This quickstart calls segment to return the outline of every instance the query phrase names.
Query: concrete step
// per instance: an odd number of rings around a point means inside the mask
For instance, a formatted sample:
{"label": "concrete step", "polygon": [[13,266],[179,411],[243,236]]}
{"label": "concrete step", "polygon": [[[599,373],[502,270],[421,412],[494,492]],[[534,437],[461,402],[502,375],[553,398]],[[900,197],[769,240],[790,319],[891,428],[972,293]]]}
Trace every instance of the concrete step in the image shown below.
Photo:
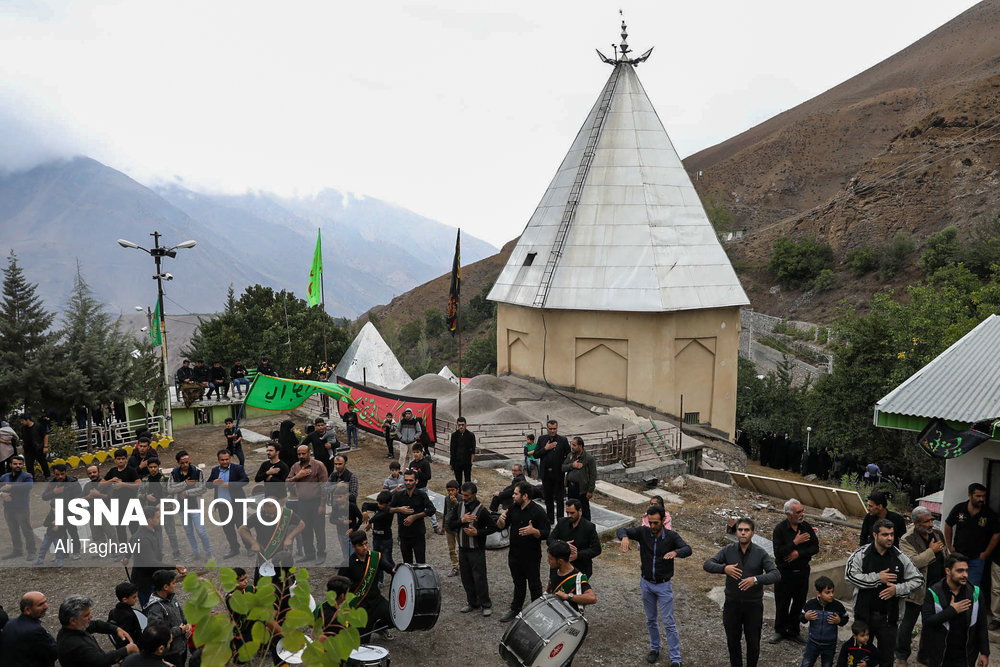
{"label": "concrete step", "polygon": [[649,497],[631,491],[622,487],[603,481],[596,482],[596,492],[627,504],[634,506],[648,507],[649,503]]}

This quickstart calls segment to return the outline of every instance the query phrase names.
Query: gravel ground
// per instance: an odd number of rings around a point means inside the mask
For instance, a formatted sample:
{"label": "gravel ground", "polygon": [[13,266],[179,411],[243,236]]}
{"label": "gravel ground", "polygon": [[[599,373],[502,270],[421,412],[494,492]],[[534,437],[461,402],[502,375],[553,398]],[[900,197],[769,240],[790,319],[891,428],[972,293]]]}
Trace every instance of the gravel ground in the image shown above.
{"label": "gravel ground", "polygon": [[[724,533],[727,515],[747,513],[758,518],[760,534],[768,536],[782,515],[752,509],[754,504],[767,501],[746,492],[690,484],[680,494],[687,504],[671,508],[674,528],[694,547],[693,557],[678,561],[674,584],[676,612],[684,665],[700,667],[726,666],[728,662],[719,606],[708,597],[711,588],[723,585],[722,577],[704,573],[700,564],[725,543]],[[458,613],[466,599],[459,579],[445,576],[450,569],[445,537],[428,533],[428,561],[439,569],[442,583],[442,611],[436,626],[428,632],[394,632],[394,639],[384,643],[394,664],[444,667],[464,665],[502,665],[497,648],[506,626],[497,620],[509,606],[511,589],[506,550],[488,552],[487,560],[494,616]],[[574,665],[644,665],[649,644],[639,590],[639,552],[622,553],[616,539],[604,541],[604,552],[596,562],[593,583],[599,602],[586,610],[590,631],[574,661]],[[0,601],[13,616],[21,592],[40,589],[49,597],[51,608],[43,622],[53,635],[58,629],[56,610],[60,599],[71,593],[83,593],[95,599],[95,617],[104,618],[115,603],[113,587],[125,578],[121,568],[0,568]],[[351,454],[349,468],[360,476],[362,496],[377,491],[388,471],[383,440],[362,434],[360,451]],[[214,463],[214,453],[224,442],[221,426],[205,426],[179,431],[170,452],[187,448],[196,463]],[[850,530],[824,526],[822,531],[825,560],[844,557],[850,550]],[[785,642],[775,647],[764,642],[761,665],[798,665],[801,648]],[[509,482],[490,469],[474,468],[483,500]],[[329,568],[309,568],[315,597],[319,600],[327,577],[336,572]],[[431,488],[442,493],[451,471],[445,464],[434,462]],[[244,422],[243,427],[267,434],[285,415]],[[597,501],[626,515],[638,515],[640,510],[601,498]],[[252,475],[263,456],[247,451],[247,467]],[[304,415],[291,415],[298,425],[307,423]],[[660,664],[668,664],[665,642]],[[769,634],[770,618],[765,618],[765,639]]]}

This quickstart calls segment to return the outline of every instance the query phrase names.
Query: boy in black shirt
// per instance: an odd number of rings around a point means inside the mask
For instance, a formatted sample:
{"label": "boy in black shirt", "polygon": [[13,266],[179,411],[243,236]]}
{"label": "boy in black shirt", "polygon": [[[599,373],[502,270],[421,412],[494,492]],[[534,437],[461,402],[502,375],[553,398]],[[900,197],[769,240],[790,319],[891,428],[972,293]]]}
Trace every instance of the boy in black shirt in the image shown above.
{"label": "boy in black shirt", "polygon": [[[122,582],[115,587],[115,593],[118,603],[108,614],[108,621],[126,631],[135,643],[140,638],[142,630],[133,605],[138,604],[138,587],[130,582]],[[109,636],[115,648],[125,647],[128,643],[115,634]]]}
{"label": "boy in black shirt", "polygon": [[[412,446],[413,458],[408,465],[408,469],[414,472],[417,477],[417,488],[425,490],[432,475],[430,461],[425,458],[423,445],[418,442]],[[443,530],[440,528],[436,513],[430,516],[432,527],[435,534],[443,534]]]}
{"label": "boy in black shirt", "polygon": [[869,627],[864,621],[856,620],[852,625],[852,638],[846,641],[842,646],[837,663],[837,667],[875,667],[879,662],[879,652],[869,641]]}
{"label": "boy in black shirt", "polygon": [[244,466],[245,458],[243,448],[243,437],[240,429],[235,426],[234,418],[225,418],[225,428],[224,433],[226,440],[226,448],[232,456],[238,458],[240,466]]}
{"label": "boy in black shirt", "polygon": [[[392,557],[393,548],[392,529],[392,515],[388,507],[393,497],[390,491],[384,490],[379,493],[375,502],[364,502],[361,507],[362,519],[367,522],[368,527],[372,532],[372,543],[373,549],[381,554],[382,558],[390,567],[395,568],[395,564]],[[378,586],[382,585],[384,576],[383,572],[379,571],[377,578]]]}
{"label": "boy in black shirt", "polygon": [[559,540],[549,545],[547,552],[547,558],[550,571],[550,579],[546,591],[569,603],[573,608],[578,610],[581,606],[595,604],[597,600],[596,596],[585,574],[576,569],[569,560],[571,552],[570,547],[566,542]]}

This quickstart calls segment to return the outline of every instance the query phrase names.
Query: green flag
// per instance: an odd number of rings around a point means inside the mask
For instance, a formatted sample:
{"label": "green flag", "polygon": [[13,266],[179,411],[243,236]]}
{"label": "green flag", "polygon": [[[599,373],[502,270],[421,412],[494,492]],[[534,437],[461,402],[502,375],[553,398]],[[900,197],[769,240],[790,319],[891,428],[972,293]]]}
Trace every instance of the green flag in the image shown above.
{"label": "green flag", "polygon": [[318,393],[324,393],[338,400],[342,400],[352,403],[351,394],[351,389],[336,383],[278,378],[264,375],[258,375],[246,396],[245,406],[275,411],[287,411],[296,408],[312,395]]}
{"label": "green flag", "polygon": [[307,298],[310,308],[320,304],[322,300],[322,271],[321,230],[318,230],[317,241],[309,277],[309,282],[307,290]]}
{"label": "green flag", "polygon": [[154,347],[162,345],[162,319],[159,301],[158,299],[155,310],[152,316],[150,324],[150,332],[151,342]]}

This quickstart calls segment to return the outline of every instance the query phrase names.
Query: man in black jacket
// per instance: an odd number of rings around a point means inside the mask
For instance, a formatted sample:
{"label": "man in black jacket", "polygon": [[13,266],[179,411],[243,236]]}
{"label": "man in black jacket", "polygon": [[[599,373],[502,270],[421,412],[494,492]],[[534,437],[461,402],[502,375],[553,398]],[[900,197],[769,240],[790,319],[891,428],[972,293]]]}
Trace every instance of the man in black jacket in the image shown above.
{"label": "man in black jacket", "polygon": [[449,464],[455,474],[455,478],[460,484],[464,482],[471,482],[471,469],[474,461],[476,450],[476,439],[474,434],[467,429],[467,423],[465,418],[460,416],[457,420],[457,430],[452,433],[450,443],[450,455]]}
{"label": "man in black jacket", "polygon": [[193,370],[193,379],[203,389],[202,397],[205,398],[206,396],[204,392],[208,391],[211,383],[210,368],[206,366],[204,360],[198,360]]}
{"label": "man in black jacket", "polygon": [[[512,480],[511,484],[500,491],[494,493],[490,505],[490,511],[495,512],[502,508],[507,508],[512,504],[514,491],[519,484],[526,481],[522,464],[516,463],[511,466]],[[532,498],[534,498],[534,491],[532,488]]]}
{"label": "man in black jacket", "polygon": [[960,553],[953,553],[945,560],[945,578],[927,589],[922,611],[923,629],[930,659],[929,667],[987,667],[990,649],[987,627],[987,614],[980,596],[980,588],[968,581],[968,558]]}
{"label": "man in black jacket", "polygon": [[241,399],[243,396],[243,388],[245,385],[249,391],[250,381],[248,377],[248,371],[241,359],[236,359],[230,371],[230,375],[233,386],[238,392]]}
{"label": "man in black jacket", "polygon": [[417,482],[415,472],[408,470],[403,474],[405,490],[395,493],[390,504],[390,513],[398,515],[398,532],[401,555],[404,563],[424,563],[426,555],[426,529],[423,519],[436,511],[427,494],[423,491],[416,488]]}
{"label": "man in black jacket", "polygon": [[864,546],[872,541],[873,528],[875,523],[881,519],[888,519],[894,525],[894,542],[893,546],[898,547],[899,543],[906,531],[906,524],[903,516],[888,509],[887,505],[888,501],[885,493],[880,491],[873,491],[868,495],[867,504],[868,512],[863,520],[861,532],[859,539],[859,546]]}
{"label": "man in black jacket", "polygon": [[24,594],[20,601],[20,616],[10,620],[5,625],[0,640],[0,664],[9,665],[22,665],[26,667],[53,667],[57,656],[56,640],[42,627],[41,620],[48,608],[46,596],[40,592],[32,591]]}
{"label": "man in black jacket", "polygon": [[510,533],[510,545],[508,553],[508,566],[513,580],[514,588],[510,610],[500,618],[500,622],[508,622],[514,619],[522,608],[527,590],[530,589],[531,602],[541,596],[543,590],[539,571],[541,562],[541,544],[549,537],[550,525],[543,509],[531,500],[531,488],[527,482],[521,481],[514,489],[511,506],[503,512],[497,521],[497,528],[501,530],[508,526]]}
{"label": "man in black jacket", "polygon": [[777,644],[783,639],[790,639],[799,643],[806,643],[799,633],[799,617],[808,594],[811,558],[818,553],[819,543],[814,529],[804,518],[804,507],[797,499],[791,498],[784,505],[786,519],[778,523],[773,531],[772,538],[776,564],[781,576],[774,589],[776,607],[773,636],[768,640],[772,644]]}
{"label": "man in black jacket", "polygon": [[217,401],[221,401],[222,397],[228,398],[228,391],[229,381],[225,369],[221,366],[221,362],[215,361],[209,371],[209,378],[210,384],[209,395],[210,397],[214,391]]}
{"label": "man in black jacket", "polygon": [[[138,647],[124,631],[105,621],[93,619],[91,613],[93,603],[90,598],[80,595],[70,595],[60,605],[58,615],[62,626],[56,640],[58,657],[61,667],[102,667],[120,661],[130,654],[138,653]],[[122,647],[111,651],[104,651],[92,633],[105,634],[115,634],[121,639],[128,639],[129,643]]]}
{"label": "man in black jacket", "polygon": [[539,465],[539,474],[542,484],[547,513],[550,523],[555,523],[556,517],[562,518],[564,514],[563,501],[565,491],[562,465],[570,452],[570,447],[566,438],[558,434],[558,422],[550,419],[547,423],[547,432],[538,439],[534,453]]}
{"label": "man in black jacket", "polygon": [[779,581],[781,575],[764,549],[752,543],[755,525],[752,519],[744,517],[737,520],[736,525],[737,542],[726,546],[714,556],[705,561],[703,568],[708,572],[726,575],[723,623],[727,638],[727,643],[731,667],[743,667],[741,634],[745,636],[747,651],[746,667],[757,667],[758,662],[763,614],[763,586]]}
{"label": "man in black jacket", "polygon": [[574,497],[566,500],[566,516],[558,521],[551,531],[548,540],[550,545],[559,540],[567,542],[571,549],[570,562],[590,579],[593,573],[593,559],[601,554],[602,548],[595,525],[590,521],[582,517],[582,502]]}
{"label": "man in black jacket", "polygon": [[[674,559],[690,557],[692,551],[679,534],[663,527],[664,511],[662,507],[651,505],[645,512],[650,525],[619,529],[616,534],[621,540],[622,551],[629,551],[631,539],[638,541],[641,561],[641,574],[640,585],[650,641],[650,650],[646,658],[649,663],[658,661],[660,649],[660,637],[659,622],[663,623],[672,666],[680,667],[681,659],[679,637],[673,614],[673,596],[671,579],[674,573]],[[661,617],[657,621],[657,611]]]}

